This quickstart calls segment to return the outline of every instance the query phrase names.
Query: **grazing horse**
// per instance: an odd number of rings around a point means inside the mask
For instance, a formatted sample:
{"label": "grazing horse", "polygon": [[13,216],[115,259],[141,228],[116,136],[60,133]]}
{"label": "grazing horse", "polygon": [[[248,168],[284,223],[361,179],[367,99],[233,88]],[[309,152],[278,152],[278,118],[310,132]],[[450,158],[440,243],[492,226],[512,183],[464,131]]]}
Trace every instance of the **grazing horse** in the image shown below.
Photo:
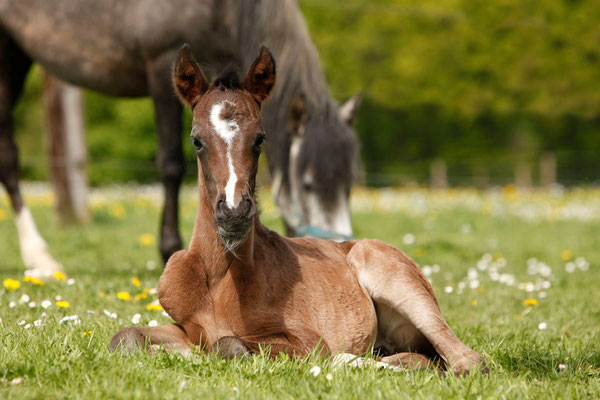
{"label": "grazing horse", "polygon": [[27,267],[41,273],[50,273],[62,268],[50,255],[21,196],[18,183],[18,153],[13,137],[12,110],[20,96],[26,75],[33,61],[37,61],[47,70],[65,81],[110,95],[132,97],[151,96],[154,102],[158,145],[157,162],[165,192],[160,234],[160,251],[165,262],[172,253],[183,247],[178,225],[178,193],[185,166],[181,140],[182,107],[171,91],[170,69],[177,51],[183,42],[191,43],[202,63],[235,63],[248,66],[254,57],[253,51],[262,43],[269,45],[280,60],[280,83],[273,93],[276,104],[264,108],[264,125],[271,134],[267,150],[275,197],[290,233],[343,238],[352,236],[348,199],[356,155],[355,134],[349,126],[357,102],[353,99],[338,109],[330,96],[315,48],[311,41],[296,0],[231,1],[227,0],[62,0],[58,2],[43,0],[0,0],[0,181],[6,188],[16,215],[23,259]]}
{"label": "grazing horse", "polygon": [[173,74],[174,87],[181,101],[193,110],[192,142],[197,152],[199,197],[198,211],[189,248],[175,253],[170,259],[159,281],[158,292],[160,304],[176,323],[157,327],[130,327],[120,330],[110,342],[110,350],[168,349],[187,354],[196,346],[230,357],[259,351],[260,346],[270,346],[273,357],[282,352],[300,357],[316,351],[332,354],[348,353],[361,354],[374,346],[387,355],[381,361],[411,367],[431,367],[430,358],[441,358],[456,374],[467,373],[474,368],[486,369],[483,358],[460,341],[443,318],[431,286],[412,260],[396,248],[377,240],[356,240],[337,242],[314,238],[285,238],[266,228],[260,223],[255,202],[255,178],[262,145],[269,136],[261,121],[261,108],[275,84],[275,63],[269,50],[263,47],[242,81],[230,70],[209,84],[188,47],[184,46],[179,53]]}

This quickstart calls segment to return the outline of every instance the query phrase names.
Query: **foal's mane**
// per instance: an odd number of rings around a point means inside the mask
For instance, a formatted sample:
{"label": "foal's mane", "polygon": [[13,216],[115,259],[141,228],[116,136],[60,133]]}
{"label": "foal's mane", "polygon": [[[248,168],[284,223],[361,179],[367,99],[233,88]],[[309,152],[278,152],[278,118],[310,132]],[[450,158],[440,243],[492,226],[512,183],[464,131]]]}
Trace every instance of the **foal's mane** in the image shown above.
{"label": "foal's mane", "polygon": [[240,80],[240,73],[239,69],[235,64],[231,63],[224,68],[213,80],[210,86],[217,89],[226,90],[234,90],[242,88],[242,84]]}

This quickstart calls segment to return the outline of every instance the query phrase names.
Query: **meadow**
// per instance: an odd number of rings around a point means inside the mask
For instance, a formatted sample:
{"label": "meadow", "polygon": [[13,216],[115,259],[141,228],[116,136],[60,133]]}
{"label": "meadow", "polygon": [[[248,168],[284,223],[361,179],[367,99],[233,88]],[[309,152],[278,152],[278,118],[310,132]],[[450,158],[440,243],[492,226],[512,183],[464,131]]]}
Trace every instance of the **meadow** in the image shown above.
{"label": "meadow", "polygon": [[[58,224],[53,213],[54,196],[46,185],[26,184],[25,196],[54,256],[64,263],[67,273],[44,282],[24,277],[15,226],[5,194],[0,196],[0,399],[52,398],[245,398],[334,398],[363,399],[386,398],[598,398],[600,394],[600,189],[519,190],[513,185],[486,191],[455,189],[433,191],[422,189],[354,189],[352,197],[353,221],[356,237],[380,238],[395,245],[412,257],[431,281],[446,319],[462,341],[485,356],[490,370],[489,376],[441,377],[429,372],[397,372],[372,368],[332,367],[330,359],[270,359],[258,354],[247,360],[226,361],[201,353],[188,359],[171,353],[125,356],[108,353],[108,342],[119,328],[134,324],[164,324],[170,321],[157,302],[156,287],[162,268],[156,245],[161,194],[159,186],[113,186],[93,190],[90,196],[91,224],[66,228]],[[183,237],[189,240],[197,202],[196,188],[189,186],[182,192],[181,215]],[[263,224],[280,232],[282,227],[267,190],[260,192]]]}

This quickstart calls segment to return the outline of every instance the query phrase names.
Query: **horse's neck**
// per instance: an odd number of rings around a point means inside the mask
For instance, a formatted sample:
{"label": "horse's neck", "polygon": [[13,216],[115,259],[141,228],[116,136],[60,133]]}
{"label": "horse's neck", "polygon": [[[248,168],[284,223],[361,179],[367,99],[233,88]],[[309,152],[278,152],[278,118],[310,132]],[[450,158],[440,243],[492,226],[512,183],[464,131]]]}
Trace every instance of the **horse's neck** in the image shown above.
{"label": "horse's neck", "polygon": [[198,181],[199,193],[198,210],[188,251],[198,256],[209,280],[215,281],[221,279],[233,265],[243,264],[247,268],[253,266],[255,236],[257,232],[262,232],[262,229],[256,229],[261,226],[257,216],[255,219],[255,223],[250,232],[246,241],[233,252],[228,252],[219,238],[212,207],[207,200],[206,195],[206,190],[202,173],[201,168],[199,168],[199,176]]}
{"label": "horse's neck", "polygon": [[277,63],[277,84],[272,95],[271,103],[275,103],[280,107],[291,100],[290,98],[302,91],[308,101],[317,106],[322,106],[331,99],[325,77],[320,64],[318,52],[310,37],[309,32],[296,0],[264,0],[259,2],[243,2],[239,4],[238,14],[240,19],[238,25],[240,30],[238,34],[239,40],[238,46],[242,57],[242,61],[246,66],[253,60],[260,45],[264,44],[270,48],[274,55]]}

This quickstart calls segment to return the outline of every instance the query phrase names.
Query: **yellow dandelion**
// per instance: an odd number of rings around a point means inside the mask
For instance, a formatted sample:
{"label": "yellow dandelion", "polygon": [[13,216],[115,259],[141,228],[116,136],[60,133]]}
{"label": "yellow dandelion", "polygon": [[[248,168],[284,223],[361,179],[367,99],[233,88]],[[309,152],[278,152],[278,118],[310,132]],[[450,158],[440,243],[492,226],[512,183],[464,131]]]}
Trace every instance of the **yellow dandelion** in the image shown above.
{"label": "yellow dandelion", "polygon": [[414,255],[416,257],[420,257],[424,255],[425,253],[424,249],[420,247],[416,249],[415,248]]}
{"label": "yellow dandelion", "polygon": [[560,258],[564,261],[570,260],[572,257],[572,253],[570,250],[566,249],[564,250],[562,250],[560,254]]}
{"label": "yellow dandelion", "polygon": [[474,299],[470,301],[470,304],[474,306],[477,306],[478,302],[478,300],[476,299]]}
{"label": "yellow dandelion", "polygon": [[513,200],[516,198],[518,190],[517,186],[513,184],[507,184],[503,189],[505,195],[509,200]]}
{"label": "yellow dandelion", "polygon": [[106,295],[104,291],[99,291],[98,293],[99,297],[104,298]]}
{"label": "yellow dandelion", "polygon": [[135,295],[135,300],[138,301],[142,299],[145,299],[149,296],[145,293],[139,293]]}
{"label": "yellow dandelion", "polygon": [[42,286],[44,285],[44,281],[40,280],[42,279],[37,278],[33,278],[31,281],[32,284],[38,286]]}
{"label": "yellow dandelion", "polygon": [[529,298],[524,301],[524,305],[527,306],[536,306],[538,305],[538,301],[537,299]]}
{"label": "yellow dandelion", "polygon": [[55,303],[58,307],[62,308],[66,308],[70,307],[70,305],[67,301],[61,300],[62,301],[58,301]]}
{"label": "yellow dandelion", "polygon": [[143,246],[150,246],[154,244],[154,235],[153,235],[149,233],[144,233],[146,234],[142,234],[139,238],[139,243]]}
{"label": "yellow dandelion", "polygon": [[140,207],[148,207],[150,204],[148,200],[142,199],[138,199],[136,203],[137,206]]}
{"label": "yellow dandelion", "polygon": [[0,221],[6,219],[7,215],[6,211],[4,209],[0,208]]}
{"label": "yellow dandelion", "polygon": [[6,289],[11,290],[15,290],[19,289],[20,285],[20,283],[18,280],[10,279],[6,279],[3,281],[3,285],[4,285]]}
{"label": "yellow dandelion", "polygon": [[117,298],[124,301],[129,301],[131,298],[131,296],[129,292],[123,291],[121,291],[116,294]]}
{"label": "yellow dandelion", "polygon": [[163,311],[163,307],[160,304],[150,303],[148,305],[147,303],[146,309],[149,311],[153,311],[151,310],[158,311]]}
{"label": "yellow dandelion", "polygon": [[34,285],[40,286],[44,285],[44,281],[38,278],[30,276],[25,276],[24,278],[24,282],[32,283]]}
{"label": "yellow dandelion", "polygon": [[56,272],[51,275],[57,280],[60,281],[65,281],[66,279],[66,275],[62,272]]}
{"label": "yellow dandelion", "polygon": [[131,279],[131,283],[136,287],[139,287],[141,284],[140,280],[136,277],[132,277]]}
{"label": "yellow dandelion", "polygon": [[150,288],[145,288],[143,289],[144,293],[149,293],[153,290]]}
{"label": "yellow dandelion", "polygon": [[83,334],[83,336],[91,336],[93,332],[92,330],[87,330],[89,331],[84,331]]}
{"label": "yellow dandelion", "polygon": [[120,203],[115,203],[110,206],[109,211],[110,215],[111,215],[116,218],[120,219],[124,218],[125,214],[126,214],[124,206]]}

